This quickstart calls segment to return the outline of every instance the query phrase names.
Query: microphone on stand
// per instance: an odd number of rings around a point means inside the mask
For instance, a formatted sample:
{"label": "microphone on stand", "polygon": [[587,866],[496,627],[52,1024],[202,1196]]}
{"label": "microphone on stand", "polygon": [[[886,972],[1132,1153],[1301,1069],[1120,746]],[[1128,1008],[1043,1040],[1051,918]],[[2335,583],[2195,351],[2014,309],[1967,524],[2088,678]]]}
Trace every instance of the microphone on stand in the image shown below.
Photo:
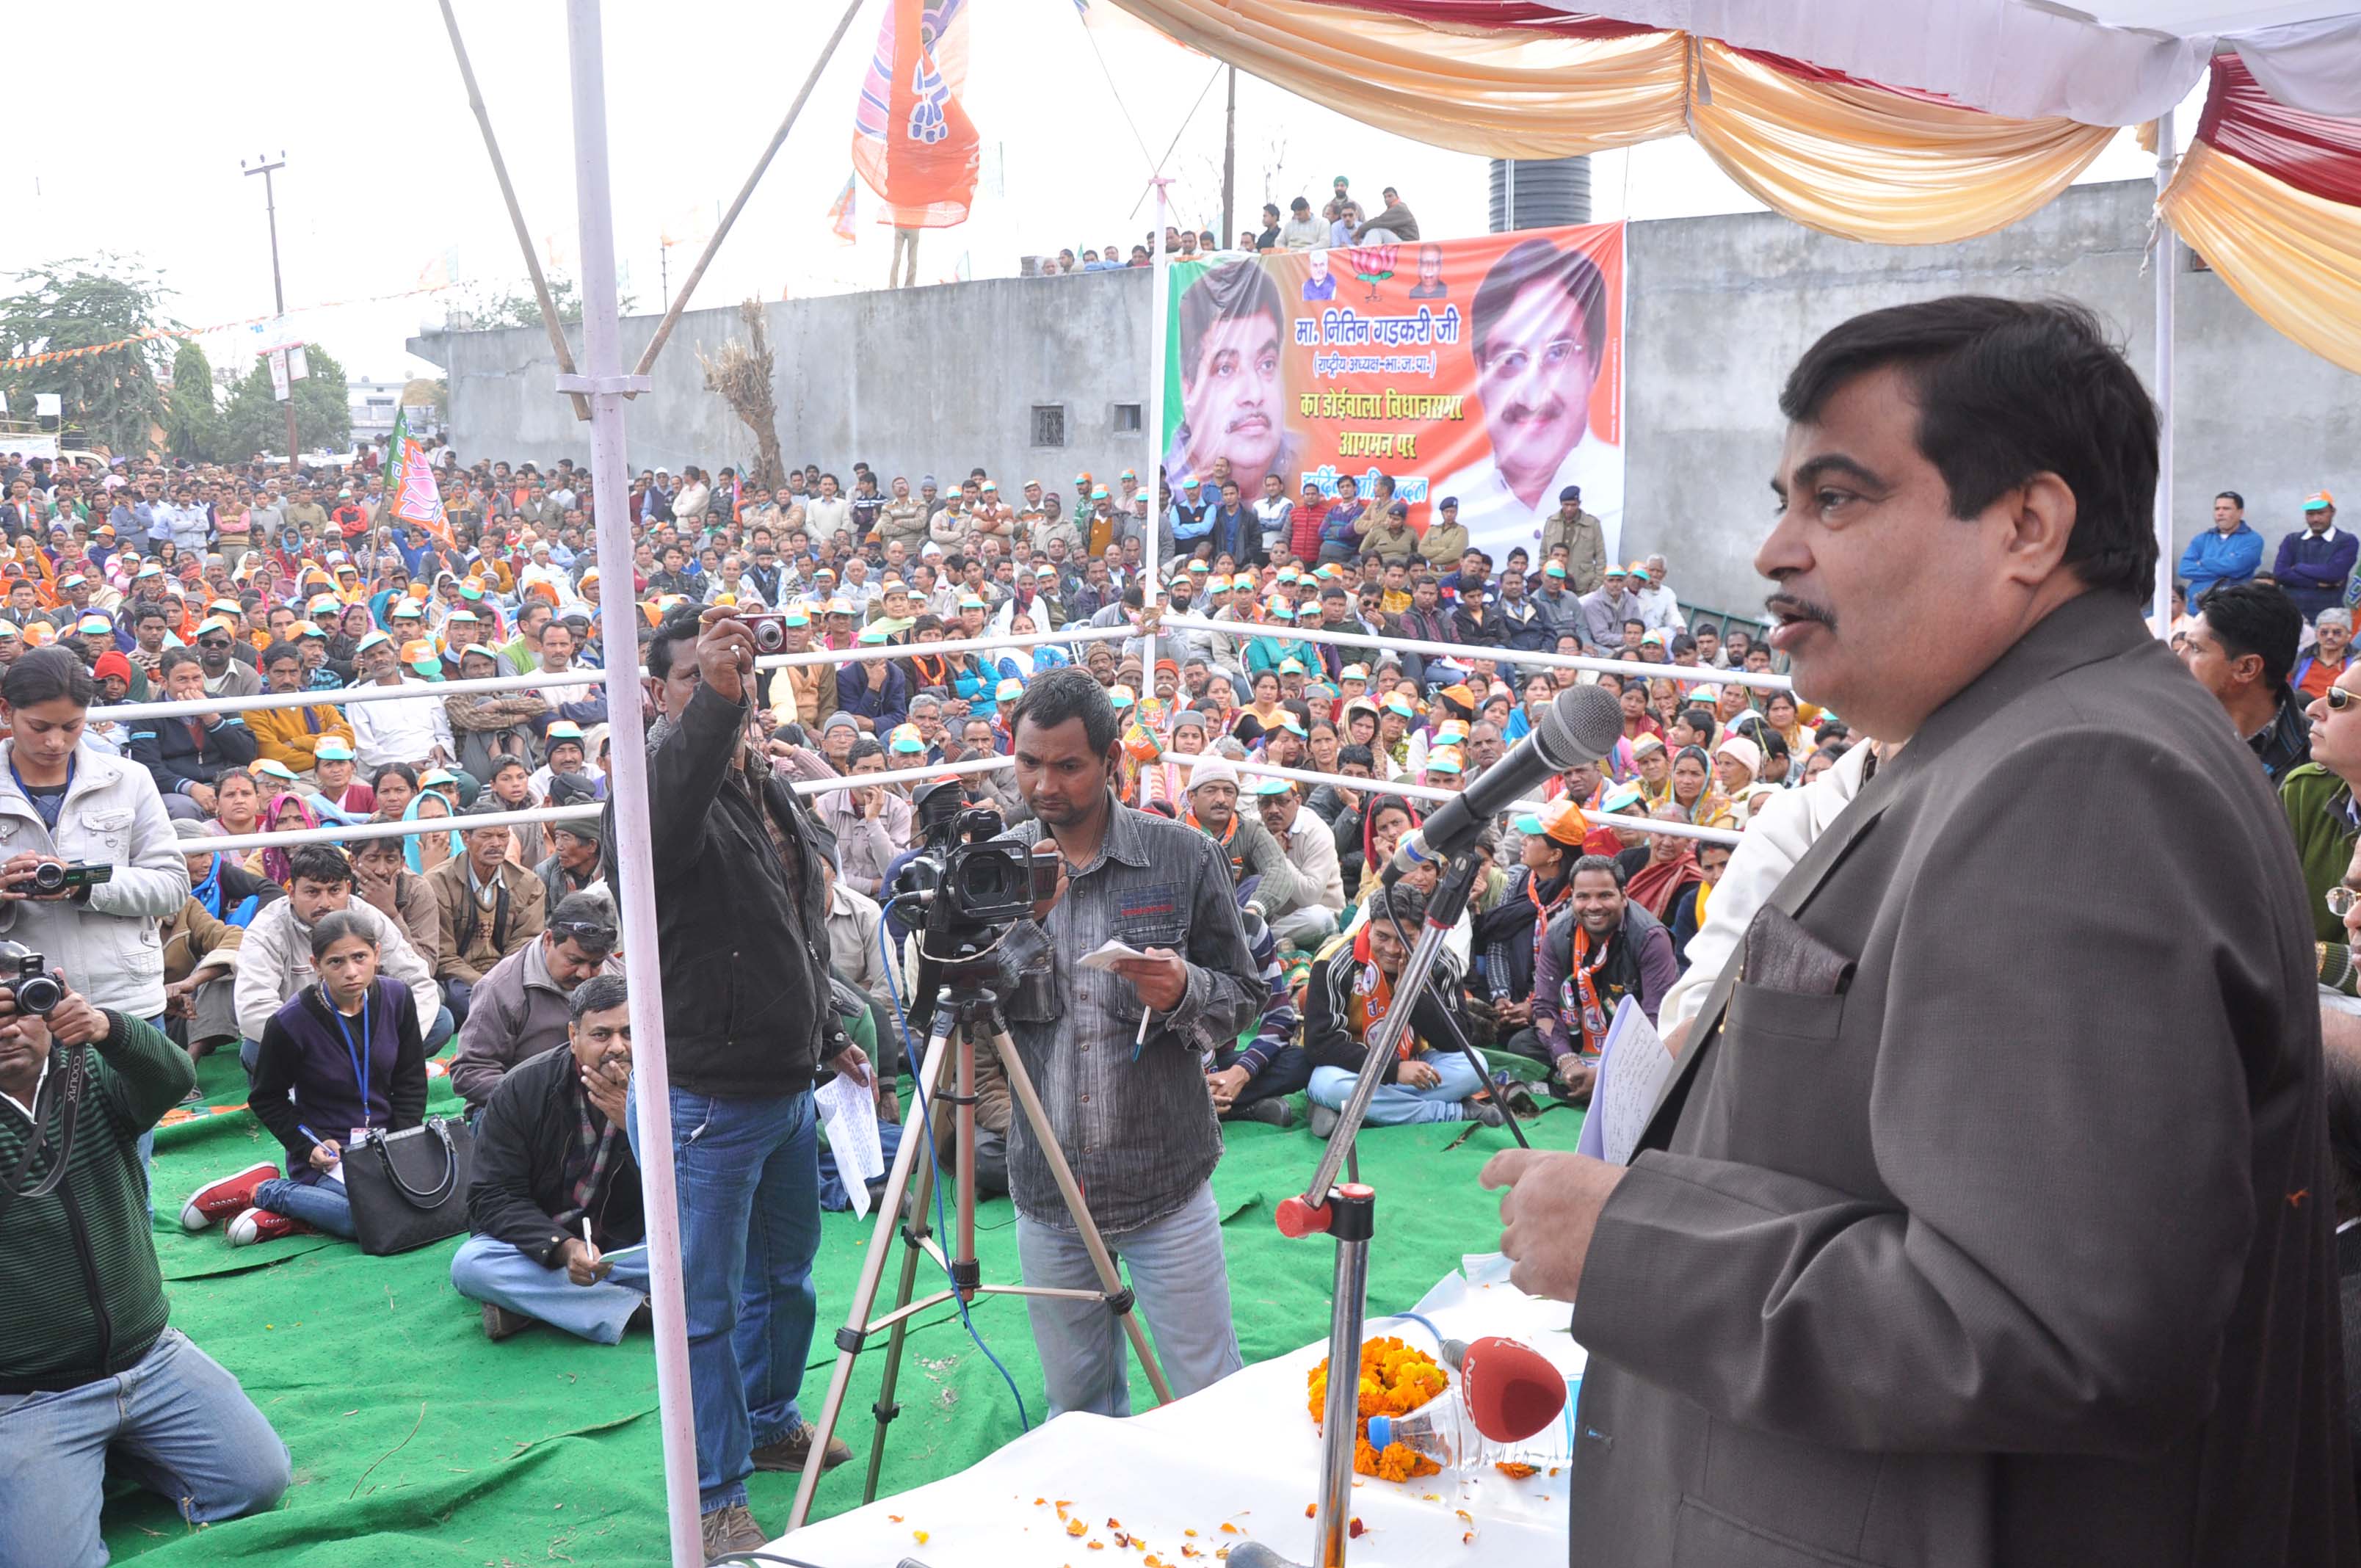
{"label": "microphone on stand", "polygon": [[1552,773],[1604,757],[1623,734],[1620,701],[1598,686],[1577,686],[1565,690],[1543,715],[1534,730],[1403,839],[1380,877],[1381,885],[1390,887],[1406,872],[1426,863],[1450,860],[1472,847],[1489,821]]}
{"label": "microphone on stand", "polygon": [[1442,1347],[1444,1362],[1461,1374],[1463,1395],[1472,1424],[1483,1437],[1499,1442],[1521,1442],[1557,1420],[1567,1398],[1566,1376],[1537,1352],[1519,1342],[1499,1336],[1485,1336],[1471,1342],[1446,1340]]}

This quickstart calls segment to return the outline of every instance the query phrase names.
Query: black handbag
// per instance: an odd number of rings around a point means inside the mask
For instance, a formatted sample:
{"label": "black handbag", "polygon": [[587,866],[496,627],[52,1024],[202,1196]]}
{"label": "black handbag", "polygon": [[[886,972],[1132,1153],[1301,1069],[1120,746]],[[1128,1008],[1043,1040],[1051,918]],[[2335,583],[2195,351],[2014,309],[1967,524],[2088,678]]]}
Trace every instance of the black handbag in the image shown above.
{"label": "black handbag", "polygon": [[369,1255],[385,1255],[412,1250],[466,1231],[473,1152],[472,1129],[462,1121],[433,1116],[418,1127],[392,1134],[370,1129],[358,1147],[345,1151],[343,1174],[359,1245]]}

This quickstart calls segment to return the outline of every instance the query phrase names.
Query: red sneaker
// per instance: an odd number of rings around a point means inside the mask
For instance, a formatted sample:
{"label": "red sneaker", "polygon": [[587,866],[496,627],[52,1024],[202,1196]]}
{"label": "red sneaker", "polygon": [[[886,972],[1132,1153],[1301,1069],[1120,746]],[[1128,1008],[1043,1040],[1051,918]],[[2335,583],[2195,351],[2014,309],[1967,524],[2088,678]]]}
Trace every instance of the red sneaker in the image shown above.
{"label": "red sneaker", "polygon": [[199,1232],[217,1222],[235,1217],[254,1205],[256,1190],[262,1182],[277,1178],[280,1174],[277,1166],[267,1161],[206,1185],[192,1195],[181,1212],[181,1222],[185,1231]]}
{"label": "red sneaker", "polygon": [[225,1228],[225,1239],[232,1247],[243,1246],[291,1235],[315,1234],[314,1228],[304,1223],[257,1207],[249,1207],[232,1220]]}

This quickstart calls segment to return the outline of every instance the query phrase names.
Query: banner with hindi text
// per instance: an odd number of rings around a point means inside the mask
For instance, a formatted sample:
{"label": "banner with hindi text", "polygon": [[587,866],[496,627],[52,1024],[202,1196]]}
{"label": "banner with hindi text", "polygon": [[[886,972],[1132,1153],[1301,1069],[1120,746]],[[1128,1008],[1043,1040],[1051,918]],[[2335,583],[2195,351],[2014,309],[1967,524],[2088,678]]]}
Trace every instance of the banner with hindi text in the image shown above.
{"label": "banner with hindi text", "polygon": [[1432,242],[1374,243],[1322,250],[1285,250],[1171,264],[1164,441],[1168,476],[1209,481],[1224,457],[1246,503],[1261,496],[1263,475],[1277,472],[1291,499],[1308,476],[1331,498],[1349,475],[1365,500],[1376,475],[1389,475],[1422,534],[1442,499],[1453,497],[1472,541],[1499,562],[1519,543],[1532,551],[1565,486],[1579,486],[1583,509],[1601,519],[1610,557],[1619,548],[1623,488],[1624,231],[1619,223]]}

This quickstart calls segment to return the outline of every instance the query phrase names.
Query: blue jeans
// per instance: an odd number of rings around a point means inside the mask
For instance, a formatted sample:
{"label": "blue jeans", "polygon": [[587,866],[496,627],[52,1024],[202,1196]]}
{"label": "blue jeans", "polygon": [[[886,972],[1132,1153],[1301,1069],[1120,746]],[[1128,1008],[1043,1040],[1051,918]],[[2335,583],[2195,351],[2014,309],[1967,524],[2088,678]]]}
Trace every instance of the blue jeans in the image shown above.
{"label": "blue jeans", "polygon": [[0,1568],[96,1568],[109,1559],[100,1533],[101,1497],[109,1466],[172,1501],[189,1525],[208,1524],[271,1508],[291,1484],[287,1448],[232,1376],[177,1331],[168,1329],[147,1355],[126,1372],[60,1392],[0,1397]]}
{"label": "blue jeans", "polygon": [[[817,1304],[810,1269],[820,1237],[816,1116],[809,1091],[787,1097],[723,1100],[673,1088],[670,1092],[688,1345],[702,1512],[744,1504],[752,1450],[790,1434],[802,1425],[796,1399],[811,1343]],[[636,1158],[642,1144],[634,1101],[626,1126]]]}
{"label": "blue jeans", "polygon": [[288,1179],[275,1179],[260,1183],[256,1191],[256,1206],[309,1224],[321,1232],[351,1240],[357,1235],[348,1196],[341,1182],[324,1180],[302,1184]]}
{"label": "blue jeans", "polygon": [[630,1317],[648,1301],[649,1266],[644,1244],[604,1255],[612,1266],[607,1280],[586,1287],[573,1284],[564,1266],[546,1268],[509,1244],[478,1234],[464,1243],[453,1258],[450,1273],[453,1288],[467,1299],[498,1305],[604,1345],[620,1343]]}
{"label": "blue jeans", "polygon": [[[1485,1081],[1467,1063],[1464,1056],[1455,1051],[1422,1051],[1415,1058],[1438,1070],[1440,1081],[1430,1089],[1412,1089],[1399,1083],[1379,1084],[1368,1103],[1364,1125],[1380,1126],[1462,1120],[1459,1102],[1485,1089]],[[1318,1066],[1312,1073],[1307,1093],[1312,1102],[1339,1111],[1352,1093],[1358,1074],[1336,1068]]]}
{"label": "blue jeans", "polygon": [[[1193,1393],[1240,1368],[1242,1363],[1232,1314],[1217,1206],[1208,1183],[1174,1213],[1135,1231],[1104,1233],[1102,1239],[1134,1288],[1159,1361],[1176,1398]],[[1027,1297],[1026,1305],[1044,1374],[1050,1420],[1073,1409],[1117,1417],[1129,1415],[1127,1335],[1116,1316],[1101,1302]],[[1030,1220],[1020,1212],[1016,1220],[1023,1283],[1032,1286],[1096,1290],[1102,1286],[1078,1232]]]}

